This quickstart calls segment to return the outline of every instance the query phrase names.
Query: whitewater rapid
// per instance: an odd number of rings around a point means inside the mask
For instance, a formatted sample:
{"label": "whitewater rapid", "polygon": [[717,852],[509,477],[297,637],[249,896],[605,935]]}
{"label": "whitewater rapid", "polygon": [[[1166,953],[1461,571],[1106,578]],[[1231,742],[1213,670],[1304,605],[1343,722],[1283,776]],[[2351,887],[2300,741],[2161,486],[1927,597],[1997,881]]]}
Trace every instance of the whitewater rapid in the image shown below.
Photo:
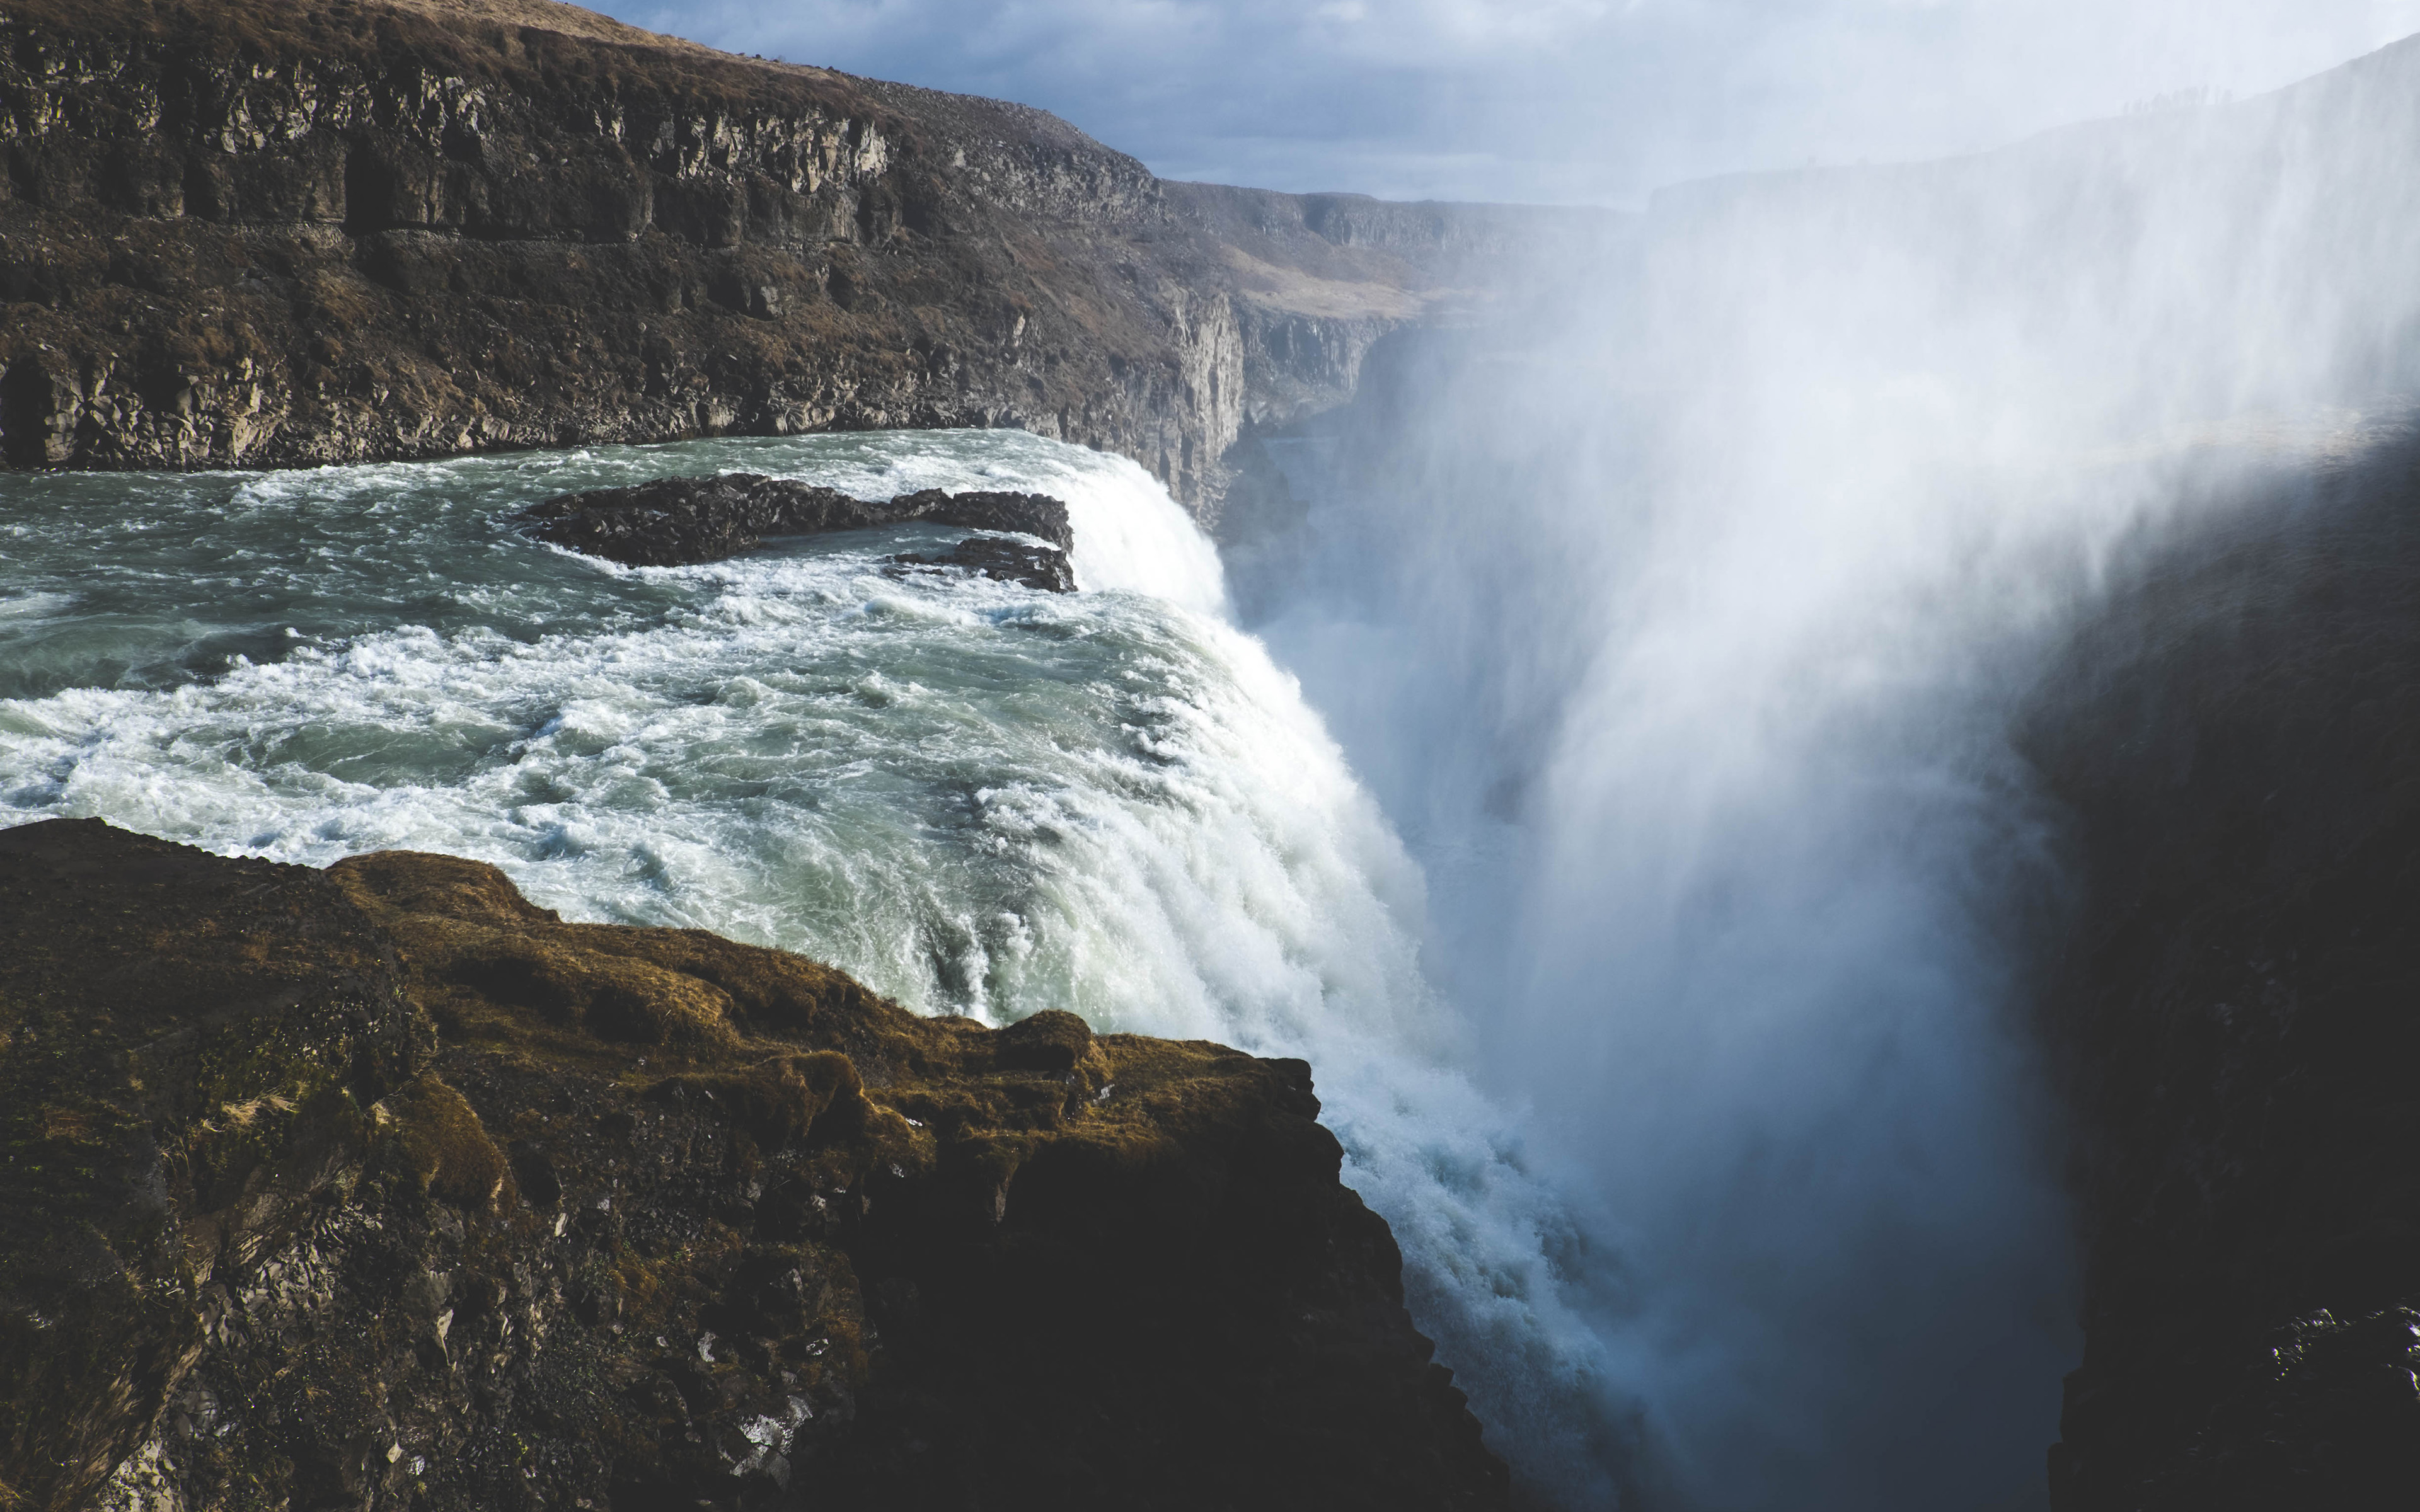
{"label": "whitewater rapid", "polygon": [[[1514,1115],[1461,1075],[1462,1029],[1422,976],[1423,879],[1288,674],[1231,622],[1217,552],[1160,487],[1134,463],[1014,432],[934,432],[732,440],[259,474],[20,476],[0,481],[0,825],[85,815],[216,851],[316,865],[379,848],[421,848],[493,861],[536,901],[580,919],[700,927],[830,960],[913,1009],[1009,1022],[1045,1008],[1073,1009],[1099,1028],[1201,1039],[1310,1060],[1352,1185],[1395,1227],[1415,1315],[1459,1373],[1499,1451],[1533,1468],[1583,1454],[1571,1416],[1603,1369],[1564,1296],[1575,1234]],[[1080,594],[1063,596],[985,580],[894,579],[876,559],[961,533],[918,525],[785,542],[730,563],[627,570],[529,542],[506,517],[544,496],[647,477],[737,470],[793,477],[875,498],[924,487],[1034,489],[1069,502]]]}

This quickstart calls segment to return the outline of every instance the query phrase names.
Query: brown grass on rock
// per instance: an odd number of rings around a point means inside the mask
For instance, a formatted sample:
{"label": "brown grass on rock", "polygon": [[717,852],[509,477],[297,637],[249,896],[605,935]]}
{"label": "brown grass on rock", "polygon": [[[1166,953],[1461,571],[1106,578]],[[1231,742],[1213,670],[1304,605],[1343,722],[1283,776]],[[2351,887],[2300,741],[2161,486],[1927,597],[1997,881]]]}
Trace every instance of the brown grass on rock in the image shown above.
{"label": "brown grass on rock", "polygon": [[415,1185],[432,1196],[463,1209],[485,1212],[496,1203],[511,1177],[504,1158],[469,1102],[433,1072],[427,1072],[390,1096],[375,1108],[380,1127],[393,1129]]}

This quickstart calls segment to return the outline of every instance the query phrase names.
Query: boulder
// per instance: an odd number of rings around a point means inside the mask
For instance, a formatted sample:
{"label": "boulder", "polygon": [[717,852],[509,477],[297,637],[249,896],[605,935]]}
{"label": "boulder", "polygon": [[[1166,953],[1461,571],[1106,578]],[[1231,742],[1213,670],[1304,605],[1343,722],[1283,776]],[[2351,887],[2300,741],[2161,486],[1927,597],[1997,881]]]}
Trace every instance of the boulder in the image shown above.
{"label": "boulder", "polygon": [[[628,566],[683,565],[721,560],[756,548],[766,537],[804,535],[922,520],[958,528],[1024,533],[1050,542],[1063,554],[1074,543],[1065,503],[1047,496],[1011,492],[923,490],[885,501],[860,500],[830,488],[745,472],[663,478],[634,485],[564,494],[532,506],[520,516],[533,537]],[[963,564],[1009,559],[987,557]]]}
{"label": "boulder", "polygon": [[1065,551],[1000,537],[973,537],[961,542],[946,552],[924,554],[900,554],[885,560],[895,569],[954,569],[1055,593],[1074,593],[1078,587]]}

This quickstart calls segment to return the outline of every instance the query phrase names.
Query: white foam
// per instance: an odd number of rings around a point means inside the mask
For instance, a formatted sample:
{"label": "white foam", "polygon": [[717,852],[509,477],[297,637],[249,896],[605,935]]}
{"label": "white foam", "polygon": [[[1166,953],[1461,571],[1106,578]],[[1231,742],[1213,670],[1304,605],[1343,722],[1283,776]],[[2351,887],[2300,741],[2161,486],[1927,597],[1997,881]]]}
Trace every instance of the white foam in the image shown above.
{"label": "white foam", "polygon": [[61,613],[74,605],[75,599],[71,594],[37,592],[20,594],[0,594],[0,619],[25,620],[46,618]]}
{"label": "white foam", "polygon": [[866,497],[881,497],[925,488],[1028,491],[1050,494],[1068,504],[1075,544],[1071,558],[1079,585],[1087,590],[1145,593],[1204,614],[1223,615],[1227,608],[1223,568],[1215,548],[1160,485],[1130,458],[1057,443],[1020,432],[962,431],[893,433],[868,445],[869,455],[853,468],[836,469],[824,460],[788,473]]}

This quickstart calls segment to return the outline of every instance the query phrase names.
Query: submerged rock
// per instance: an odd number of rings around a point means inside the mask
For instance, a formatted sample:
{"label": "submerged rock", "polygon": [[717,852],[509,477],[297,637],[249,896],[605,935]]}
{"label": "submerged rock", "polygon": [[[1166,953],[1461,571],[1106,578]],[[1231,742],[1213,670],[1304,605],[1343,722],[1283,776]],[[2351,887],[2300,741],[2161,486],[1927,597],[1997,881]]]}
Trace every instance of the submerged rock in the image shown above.
{"label": "submerged rock", "polygon": [[1049,592],[1073,593],[1078,588],[1067,554],[1061,549],[999,537],[974,537],[961,542],[946,552],[928,554],[901,554],[886,559],[894,570],[918,568],[939,569],[954,568]]}
{"label": "submerged rock", "polygon": [[565,548],[629,565],[682,565],[719,560],[754,549],[768,536],[801,535],[923,520],[959,528],[1023,532],[1053,542],[1062,553],[1073,547],[1072,531],[1065,503],[1044,495],[988,491],[949,493],[931,488],[884,501],[860,500],[827,487],[741,472],[709,476],[662,478],[630,486],[559,495],[521,512],[532,535]]}
{"label": "submerged rock", "polygon": [[1398,1253],[1385,1225],[1346,1188],[1305,1066],[1205,1044],[1097,1034],[1074,1014],[1046,1011],[1007,1030],[911,1014],[823,964],[695,931],[564,923],[483,863],[404,852],[358,856],[324,871],[209,855],[83,819],[0,832],[0,1489],[24,1507],[412,1506],[432,1509],[1063,1506],[1478,1508],[1508,1505],[1506,1473],[1403,1308]]}

